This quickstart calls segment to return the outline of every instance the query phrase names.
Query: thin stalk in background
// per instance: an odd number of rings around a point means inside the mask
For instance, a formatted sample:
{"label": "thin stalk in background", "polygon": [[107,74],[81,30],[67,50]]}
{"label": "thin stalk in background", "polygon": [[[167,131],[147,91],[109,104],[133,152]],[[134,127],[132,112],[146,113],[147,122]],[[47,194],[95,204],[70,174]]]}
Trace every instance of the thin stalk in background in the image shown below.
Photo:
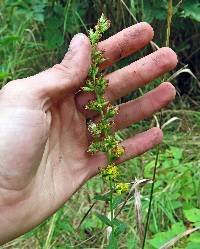
{"label": "thin stalk in background", "polygon": [[49,249],[51,244],[52,240],[56,225],[57,220],[58,220],[59,215],[58,211],[57,213],[55,213],[51,219],[49,227],[49,229],[47,237],[45,244],[42,249]]}
{"label": "thin stalk in background", "polygon": [[[109,180],[110,195],[110,210],[111,214],[110,218],[111,222],[113,224],[114,215],[113,202],[113,183],[111,177]],[[112,226],[111,236],[113,239],[114,233],[114,226],[112,224]]]}
{"label": "thin stalk in background", "polygon": [[63,30],[63,37],[64,37],[66,30],[67,23],[68,17],[69,9],[71,5],[71,0],[69,0],[68,4],[66,4],[65,9],[64,21]]}
{"label": "thin stalk in background", "polygon": [[138,20],[137,19],[130,10],[123,0],[120,0],[122,4],[123,4],[125,8],[128,12],[135,22],[136,23],[138,23]]}
{"label": "thin stalk in background", "polygon": [[[145,226],[144,237],[142,245],[142,249],[144,249],[148,230],[149,223],[151,212],[153,198],[155,182],[156,180],[156,174],[159,161],[160,146],[158,146],[157,149],[156,155],[154,168],[153,173],[152,184],[150,194],[150,198],[146,221]],[[173,9],[172,0],[168,0],[168,9],[167,20],[166,37],[166,46],[169,47],[170,42],[171,24],[173,12]],[[163,114],[161,109],[161,112],[159,126],[162,127],[162,122]],[[164,79],[163,80],[164,82]]]}
{"label": "thin stalk in background", "polygon": [[173,12],[173,9],[172,0],[168,0],[168,9],[167,22],[166,37],[166,45],[168,48],[170,44],[170,40],[171,26]]}
{"label": "thin stalk in background", "polygon": [[150,196],[149,206],[148,209],[146,221],[145,225],[144,236],[142,244],[142,249],[144,249],[145,248],[145,244],[147,235],[148,228],[151,212],[152,203],[153,199],[154,188],[156,179],[156,175],[158,163],[159,155],[160,151],[160,147],[158,145],[156,155],[154,168],[152,182]]}
{"label": "thin stalk in background", "polygon": [[83,26],[86,32],[87,34],[88,32],[88,31],[87,27],[82,18],[76,10],[75,13],[75,14]]}

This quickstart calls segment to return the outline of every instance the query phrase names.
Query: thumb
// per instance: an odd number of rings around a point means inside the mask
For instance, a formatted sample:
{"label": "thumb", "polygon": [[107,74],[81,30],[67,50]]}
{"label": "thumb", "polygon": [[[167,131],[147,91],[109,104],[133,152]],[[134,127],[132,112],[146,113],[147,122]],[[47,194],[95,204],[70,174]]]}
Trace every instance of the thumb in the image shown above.
{"label": "thumb", "polygon": [[68,94],[76,91],[83,85],[85,80],[87,77],[88,71],[90,66],[91,48],[90,42],[87,36],[83,34],[77,34],[72,39],[68,50],[60,64],[56,64],[51,68],[45,71],[38,74],[34,80],[37,78],[40,95],[41,99],[45,99],[49,97],[54,99],[58,99]]}

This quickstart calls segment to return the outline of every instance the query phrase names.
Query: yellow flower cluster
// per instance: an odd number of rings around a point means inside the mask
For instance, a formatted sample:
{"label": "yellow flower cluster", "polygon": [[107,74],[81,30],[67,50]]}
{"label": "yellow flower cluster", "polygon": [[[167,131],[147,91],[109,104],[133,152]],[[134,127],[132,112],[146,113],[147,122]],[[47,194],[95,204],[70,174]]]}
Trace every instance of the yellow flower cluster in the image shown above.
{"label": "yellow flower cluster", "polygon": [[111,179],[116,179],[119,174],[119,170],[117,166],[113,163],[111,164],[110,164],[105,168],[101,170],[102,175],[103,177],[107,177]]}
{"label": "yellow flower cluster", "polygon": [[129,187],[129,184],[127,183],[117,183],[115,187],[115,190],[117,194],[121,194],[128,191]]}
{"label": "yellow flower cluster", "polygon": [[123,155],[125,151],[123,147],[121,146],[116,146],[118,147],[114,148],[113,152],[114,156],[118,158],[119,157]]}

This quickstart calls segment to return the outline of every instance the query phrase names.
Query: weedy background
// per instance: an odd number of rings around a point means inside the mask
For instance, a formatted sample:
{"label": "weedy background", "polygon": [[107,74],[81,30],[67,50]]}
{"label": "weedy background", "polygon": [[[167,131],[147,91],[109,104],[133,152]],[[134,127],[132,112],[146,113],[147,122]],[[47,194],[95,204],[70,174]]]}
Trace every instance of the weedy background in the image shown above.
{"label": "weedy background", "polygon": [[[178,91],[176,99],[168,108],[163,111],[164,137],[164,142],[161,146],[154,195],[146,245],[146,249],[166,248],[187,249],[200,249],[200,233],[198,229],[200,225],[200,158],[199,154],[200,146],[200,112],[199,108],[200,98],[199,82],[200,74],[200,6],[199,0],[185,0],[181,1],[173,0],[173,15],[171,29],[170,46],[177,52],[179,59],[179,64],[176,71],[187,65],[191,70],[185,69],[172,80]],[[154,42],[159,46],[165,46],[166,36],[167,1],[151,0],[65,0],[0,0],[0,81],[2,86],[10,80],[34,74],[60,61],[66,50],[70,40],[74,34],[80,31],[86,33],[88,28],[95,25],[102,12],[111,20],[112,25],[107,37],[135,23],[135,19],[149,22],[155,30]],[[36,248],[40,249],[55,248],[63,249],[74,248],[106,248],[106,234],[102,228],[102,223],[95,215],[95,211],[107,212],[108,208],[103,201],[97,201],[78,230],[77,228],[84,215],[93,204],[95,195],[105,190],[102,180],[97,177],[90,181],[61,208],[54,217],[45,222],[32,231],[0,248]],[[151,183],[147,182],[139,186],[130,197],[119,217],[126,225],[119,235],[120,248],[136,249],[140,247],[140,238],[143,234],[143,227],[146,220]],[[136,179],[151,179],[155,162],[156,149],[128,162],[122,166],[124,180],[130,182]],[[122,139],[130,135],[146,129],[156,124],[155,118],[138,123],[119,133]],[[120,62],[113,69],[121,67],[152,51],[150,45],[136,54]],[[123,102],[141,95],[141,91],[136,91],[118,101]],[[157,85],[163,79],[158,79],[142,89],[144,93]],[[138,209],[138,198],[141,203],[140,225],[135,213],[135,202]],[[119,199],[115,201],[119,204],[124,201]],[[166,76],[167,80],[175,71]]]}

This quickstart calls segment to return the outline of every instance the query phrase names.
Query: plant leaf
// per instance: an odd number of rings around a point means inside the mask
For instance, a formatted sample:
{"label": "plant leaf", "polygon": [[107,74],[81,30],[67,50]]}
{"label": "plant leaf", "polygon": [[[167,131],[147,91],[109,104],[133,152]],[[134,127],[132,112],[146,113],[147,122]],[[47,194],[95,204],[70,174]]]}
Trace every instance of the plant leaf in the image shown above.
{"label": "plant leaf", "polygon": [[98,195],[98,194],[94,196],[94,199],[97,200],[108,202],[110,199],[110,193],[102,195]]}
{"label": "plant leaf", "polygon": [[194,208],[192,208],[188,210],[183,210],[184,215],[187,220],[191,222],[199,222],[200,220],[200,209]]}
{"label": "plant leaf", "polygon": [[101,220],[101,222],[109,226],[112,226],[112,222],[104,215],[98,213],[94,214]]}

